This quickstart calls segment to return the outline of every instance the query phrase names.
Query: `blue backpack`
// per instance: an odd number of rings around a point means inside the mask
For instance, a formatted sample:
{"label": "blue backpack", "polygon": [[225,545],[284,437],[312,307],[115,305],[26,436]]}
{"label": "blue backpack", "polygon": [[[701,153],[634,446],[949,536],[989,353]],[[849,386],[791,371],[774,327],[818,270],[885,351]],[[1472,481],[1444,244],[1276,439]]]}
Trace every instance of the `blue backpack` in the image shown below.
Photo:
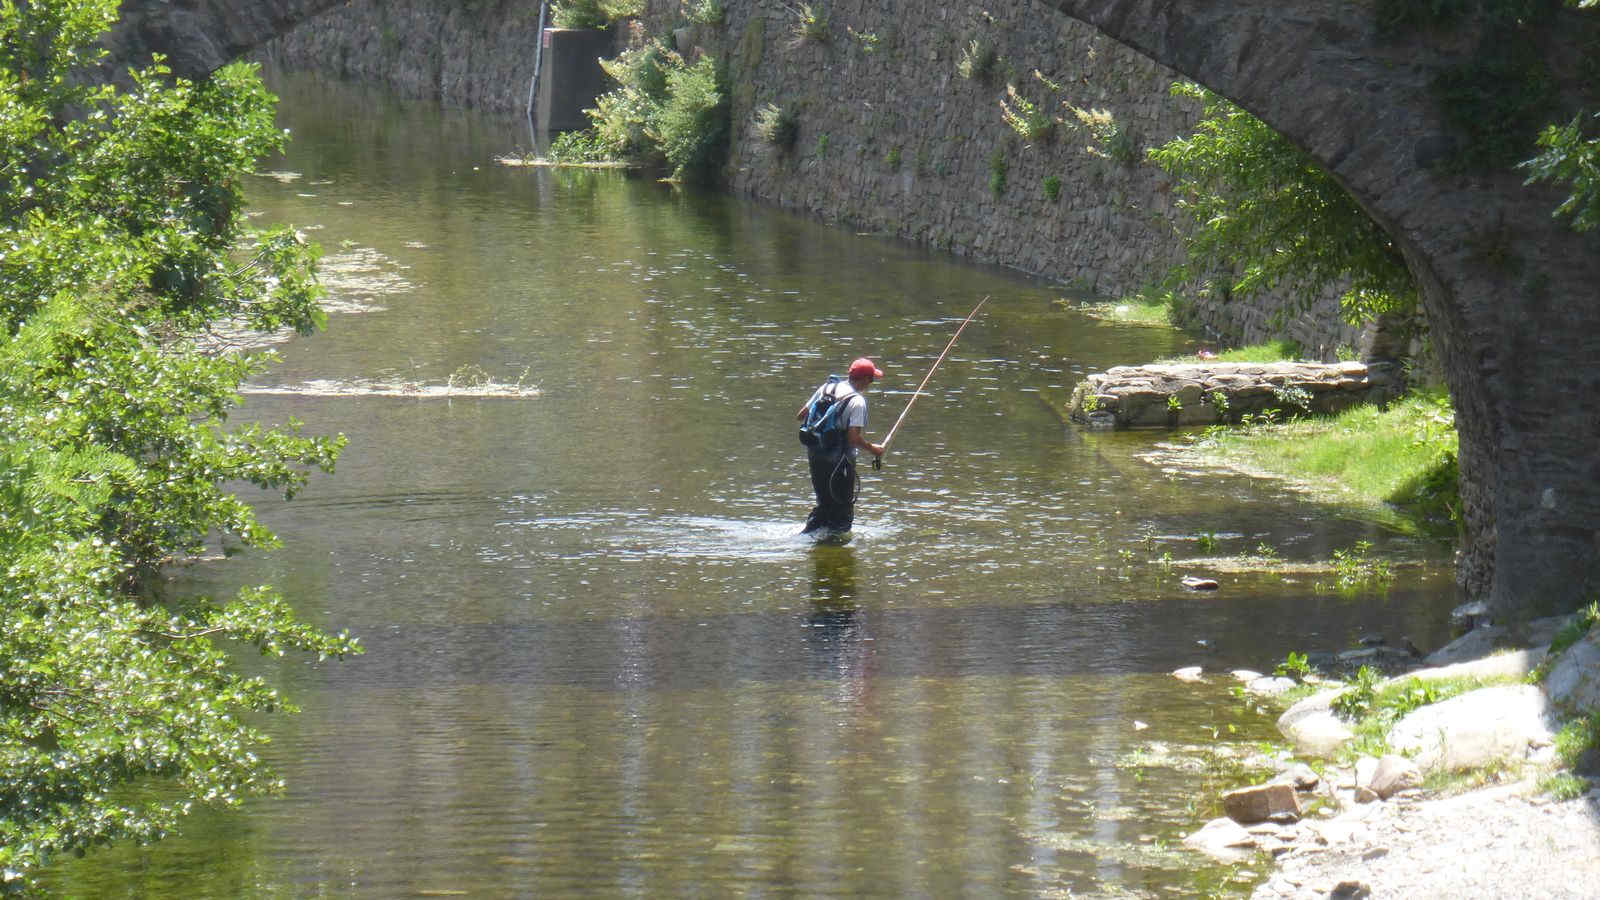
{"label": "blue backpack", "polygon": [[[855,396],[855,391],[849,387],[845,375],[830,375],[807,410],[804,422],[799,431],[799,440],[805,446],[824,452],[834,453],[844,450],[847,430],[842,418],[849,399]],[[846,390],[840,394],[839,387],[842,383]]]}

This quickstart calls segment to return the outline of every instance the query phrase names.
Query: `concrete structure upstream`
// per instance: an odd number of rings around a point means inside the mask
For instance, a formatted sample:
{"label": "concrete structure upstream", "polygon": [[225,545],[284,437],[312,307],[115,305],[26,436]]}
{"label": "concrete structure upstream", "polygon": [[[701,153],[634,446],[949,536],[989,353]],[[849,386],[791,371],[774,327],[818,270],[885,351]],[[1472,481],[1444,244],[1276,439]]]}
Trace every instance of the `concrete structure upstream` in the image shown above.
{"label": "concrete structure upstream", "polygon": [[[998,0],[989,8],[1023,21],[1056,10],[1237,102],[1313,154],[1393,236],[1422,286],[1425,312],[1457,406],[1466,533],[1459,576],[1466,591],[1512,617],[1569,610],[1593,598],[1600,585],[1600,246],[1600,233],[1576,234],[1550,215],[1565,193],[1549,186],[1524,187],[1521,173],[1454,174],[1441,165],[1452,149],[1472,140],[1450,123],[1433,87],[1437,76],[1473,58],[1496,34],[1484,23],[1411,29],[1398,36],[1382,37],[1376,23],[1377,0]],[[153,49],[167,52],[179,73],[200,75],[322,11],[342,5],[338,0],[198,0],[180,5],[150,0],[125,2],[126,25],[112,44],[120,59],[136,60]],[[1585,101],[1584,66],[1600,38],[1600,14],[1562,9],[1536,39],[1569,111]],[[777,3],[730,1],[729,8],[758,7],[769,20],[784,14]],[[949,28],[948,22],[906,18],[900,29]],[[521,4],[485,4],[486,16]],[[825,75],[846,69],[823,62],[814,70]],[[976,115],[952,103],[946,115]],[[862,3],[838,6],[861,14]]]}

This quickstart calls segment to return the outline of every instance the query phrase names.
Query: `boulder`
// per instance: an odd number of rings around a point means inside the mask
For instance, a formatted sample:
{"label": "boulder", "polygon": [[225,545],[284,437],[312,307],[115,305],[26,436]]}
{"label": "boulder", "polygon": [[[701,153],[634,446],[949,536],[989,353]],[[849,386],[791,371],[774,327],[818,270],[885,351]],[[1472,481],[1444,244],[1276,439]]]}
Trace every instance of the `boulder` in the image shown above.
{"label": "boulder", "polygon": [[1572,716],[1600,711],[1600,627],[1592,627],[1584,638],[1567,649],[1554,663],[1545,680],[1545,687],[1551,701],[1561,711]]}
{"label": "boulder", "polygon": [[1552,709],[1540,688],[1530,685],[1511,685],[1481,689],[1415,710],[1395,725],[1387,736],[1390,748],[1412,756],[1421,772],[1469,770],[1504,760],[1525,760],[1531,748],[1550,743],[1558,726]]}
{"label": "boulder", "polygon": [[1224,810],[1230,819],[1243,824],[1251,824],[1286,818],[1294,820],[1301,816],[1301,810],[1294,784],[1270,782],[1236,789],[1225,793],[1222,798]]}
{"label": "boulder", "polygon": [[1377,769],[1379,762],[1377,758],[1369,756],[1363,756],[1357,760],[1354,769],[1354,775],[1351,786],[1358,790],[1362,788],[1370,787],[1373,776]]}
{"label": "boulder", "polygon": [[1238,862],[1251,858],[1256,846],[1256,839],[1241,825],[1224,816],[1209,822],[1198,831],[1184,838],[1185,845],[1225,862]]}
{"label": "boulder", "polygon": [[1424,664],[1431,666],[1442,666],[1482,658],[1491,654],[1497,645],[1506,635],[1506,629],[1494,626],[1485,625],[1476,628],[1431,653],[1424,658]]}
{"label": "boulder", "polygon": [[1423,680],[1441,680],[1471,677],[1486,679],[1504,678],[1523,679],[1546,657],[1546,647],[1535,648],[1502,652],[1493,652],[1483,657],[1445,665],[1437,665],[1413,671],[1397,677],[1396,681],[1411,678]]}
{"label": "boulder", "polygon": [[1315,790],[1322,780],[1318,773],[1309,766],[1302,762],[1295,762],[1278,774],[1273,780],[1280,783],[1290,784],[1299,792],[1309,792]]}
{"label": "boulder", "polygon": [[1293,705],[1280,716],[1277,723],[1278,729],[1295,747],[1298,752],[1314,756],[1327,756],[1353,736],[1348,726],[1331,711],[1331,701],[1343,692],[1345,688],[1336,688],[1320,692]]}
{"label": "boulder", "polygon": [[1199,682],[1204,680],[1202,667],[1198,666],[1190,666],[1174,670],[1171,674],[1176,678],[1182,681],[1191,682]]}
{"label": "boulder", "polygon": [[1534,620],[1516,628],[1485,625],[1478,627],[1427,656],[1424,661],[1427,666],[1441,666],[1489,657],[1497,648],[1505,646],[1526,647],[1547,646],[1556,632],[1571,616],[1555,616]]}
{"label": "boulder", "polygon": [[1076,386],[1068,405],[1071,419],[1091,425],[1108,414],[1116,427],[1207,425],[1222,421],[1238,421],[1241,416],[1270,410],[1292,411],[1296,403],[1288,397],[1298,395],[1312,413],[1329,413],[1392,396],[1399,383],[1386,372],[1357,361],[1326,364],[1301,362],[1164,364],[1114,367],[1103,373],[1090,374]]}
{"label": "boulder", "polygon": [[1387,754],[1378,760],[1370,781],[1366,786],[1382,800],[1387,800],[1400,792],[1421,786],[1423,781],[1422,772],[1415,762],[1403,756],[1395,754]]}

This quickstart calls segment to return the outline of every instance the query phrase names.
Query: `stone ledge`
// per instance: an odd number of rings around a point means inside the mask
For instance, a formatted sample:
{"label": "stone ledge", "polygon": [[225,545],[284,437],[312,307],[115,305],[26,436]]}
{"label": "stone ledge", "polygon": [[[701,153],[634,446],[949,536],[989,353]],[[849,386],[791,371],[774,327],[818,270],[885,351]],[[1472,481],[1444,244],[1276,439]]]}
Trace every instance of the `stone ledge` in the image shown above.
{"label": "stone ledge", "polygon": [[1386,367],[1351,361],[1330,364],[1301,362],[1265,363],[1201,363],[1114,367],[1103,373],[1091,374],[1075,388],[1067,409],[1072,420],[1093,427],[1173,427],[1238,422],[1245,416],[1269,412],[1328,414],[1394,397],[1398,386]]}

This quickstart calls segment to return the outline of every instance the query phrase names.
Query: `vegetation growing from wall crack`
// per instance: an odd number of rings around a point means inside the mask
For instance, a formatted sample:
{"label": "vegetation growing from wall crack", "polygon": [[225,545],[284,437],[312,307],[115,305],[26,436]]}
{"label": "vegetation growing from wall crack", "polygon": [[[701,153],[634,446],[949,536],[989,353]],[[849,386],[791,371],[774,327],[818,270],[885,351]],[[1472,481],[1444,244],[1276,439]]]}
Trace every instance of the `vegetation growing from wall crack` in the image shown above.
{"label": "vegetation growing from wall crack", "polygon": [[580,29],[601,29],[623,19],[637,16],[644,11],[645,0],[554,0],[551,5],[551,22],[558,27]]}
{"label": "vegetation growing from wall crack", "polygon": [[1006,192],[1009,168],[1005,147],[997,147],[991,155],[989,163],[989,188],[993,195],[998,198]]}
{"label": "vegetation growing from wall crack", "polygon": [[819,4],[802,3],[798,6],[788,9],[795,20],[792,29],[795,44],[811,43],[816,44],[827,44],[830,40],[829,17],[825,8]]}
{"label": "vegetation growing from wall crack", "polygon": [[1007,96],[999,102],[1004,120],[1024,141],[1041,143],[1050,141],[1054,134],[1056,121],[1041,109],[1039,105],[1028,100],[1020,94],[1015,86],[1008,84],[1006,88]]}
{"label": "vegetation growing from wall crack", "polygon": [[726,10],[721,0],[695,0],[686,5],[684,11],[685,16],[691,23],[713,26],[722,25],[726,18]]}
{"label": "vegetation growing from wall crack", "polygon": [[754,131],[761,139],[781,152],[786,153],[792,150],[798,138],[799,124],[797,117],[788,109],[767,103],[757,111],[753,127]]}
{"label": "vegetation growing from wall crack", "polygon": [[692,63],[657,40],[627,50],[612,60],[601,60],[601,65],[619,86],[598,99],[596,108],[586,111],[591,119],[596,142],[614,158],[628,160],[643,166],[666,169],[674,180],[704,182],[716,180],[726,159],[729,128],[729,105],[723,72],[713,59],[706,55]]}
{"label": "vegetation growing from wall crack", "polygon": [[982,83],[991,79],[998,69],[998,52],[993,42],[984,38],[973,38],[962,47],[957,60],[957,71],[963,78]]}

